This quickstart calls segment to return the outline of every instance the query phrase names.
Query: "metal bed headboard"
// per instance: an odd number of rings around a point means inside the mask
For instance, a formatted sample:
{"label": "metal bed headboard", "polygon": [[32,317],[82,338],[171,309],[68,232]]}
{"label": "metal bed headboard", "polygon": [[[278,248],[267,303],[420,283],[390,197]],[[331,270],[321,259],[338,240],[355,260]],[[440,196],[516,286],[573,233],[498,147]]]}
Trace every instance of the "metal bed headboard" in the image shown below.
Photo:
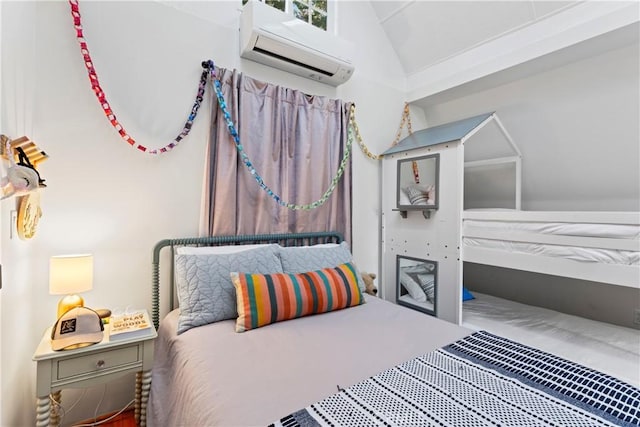
{"label": "metal bed headboard", "polygon": [[310,232],[308,233],[274,234],[222,236],[165,239],[158,242],[153,249],[152,272],[152,320],[157,330],[159,325],[160,305],[160,253],[163,248],[170,247],[170,265],[171,273],[169,279],[169,308],[174,309],[174,279],[173,275],[174,257],[174,247],[179,246],[209,246],[238,245],[268,243],[277,243],[283,246],[301,246],[325,243],[341,243],[344,239],[340,232]]}

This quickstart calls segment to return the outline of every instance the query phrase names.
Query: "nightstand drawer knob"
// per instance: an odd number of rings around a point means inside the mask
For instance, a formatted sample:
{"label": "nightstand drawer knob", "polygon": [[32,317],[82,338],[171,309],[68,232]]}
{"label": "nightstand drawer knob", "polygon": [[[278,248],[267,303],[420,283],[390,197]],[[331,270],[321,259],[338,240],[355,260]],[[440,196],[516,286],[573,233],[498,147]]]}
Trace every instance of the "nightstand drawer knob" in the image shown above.
{"label": "nightstand drawer knob", "polygon": [[96,364],[97,368],[100,369],[104,367],[105,365],[105,361],[103,360],[98,360]]}

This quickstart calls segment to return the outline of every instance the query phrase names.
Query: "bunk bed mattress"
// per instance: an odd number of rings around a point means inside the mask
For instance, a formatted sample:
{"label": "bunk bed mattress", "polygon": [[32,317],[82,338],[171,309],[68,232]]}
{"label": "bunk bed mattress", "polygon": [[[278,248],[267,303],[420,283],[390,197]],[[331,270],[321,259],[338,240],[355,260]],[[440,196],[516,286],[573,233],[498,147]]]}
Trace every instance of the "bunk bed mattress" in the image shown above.
{"label": "bunk bed mattress", "polygon": [[464,226],[471,227],[480,227],[496,229],[568,236],[579,236],[608,238],[640,240],[640,225],[622,224],[594,223],[572,223],[552,221],[537,222],[531,221],[506,221],[482,220],[467,219]]}
{"label": "bunk bed mattress", "polygon": [[462,260],[468,262],[574,278],[631,287],[640,287],[640,212],[608,212],[528,211],[501,209],[473,209],[462,212]]}
{"label": "bunk bed mattress", "polygon": [[640,388],[640,330],[623,327],[572,315],[545,308],[530,305],[473,291],[474,299],[463,302],[463,326],[477,331],[484,330],[557,355],[621,379]]}
{"label": "bunk bed mattress", "polygon": [[617,265],[625,265],[640,266],[640,252],[636,251],[617,250],[563,245],[537,243],[535,242],[520,242],[505,240],[499,240],[464,237],[463,244],[467,247],[471,247],[516,253],[540,256],[568,259],[581,262],[588,262]]}
{"label": "bunk bed mattress", "polygon": [[356,307],[277,323],[243,333],[236,333],[234,320],[223,321],[191,329],[180,335],[176,335],[178,310],[171,311],[161,323],[155,349],[155,356],[148,412],[149,424],[153,426],[234,426],[265,425],[285,415],[411,358],[434,350],[470,334],[470,330],[379,299],[366,296],[366,303]]}

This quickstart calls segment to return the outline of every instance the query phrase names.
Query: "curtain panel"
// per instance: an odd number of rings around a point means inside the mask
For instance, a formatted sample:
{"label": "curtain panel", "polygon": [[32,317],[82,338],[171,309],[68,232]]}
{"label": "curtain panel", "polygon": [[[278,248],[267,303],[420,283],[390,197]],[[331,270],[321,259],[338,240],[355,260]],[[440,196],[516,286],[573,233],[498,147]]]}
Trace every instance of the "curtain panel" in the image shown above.
{"label": "curtain panel", "polygon": [[[286,202],[300,205],[309,204],[321,198],[337,172],[346,146],[350,103],[324,97],[308,95],[299,91],[259,81],[234,70],[216,69],[228,110],[237,129],[243,149],[265,183]],[[210,134],[206,157],[201,228],[201,235],[229,235],[323,231],[340,231],[349,242],[351,235],[351,159],[347,162],[343,175],[329,199],[322,206],[309,210],[294,210],[281,206],[261,188],[239,155],[214,92]]]}

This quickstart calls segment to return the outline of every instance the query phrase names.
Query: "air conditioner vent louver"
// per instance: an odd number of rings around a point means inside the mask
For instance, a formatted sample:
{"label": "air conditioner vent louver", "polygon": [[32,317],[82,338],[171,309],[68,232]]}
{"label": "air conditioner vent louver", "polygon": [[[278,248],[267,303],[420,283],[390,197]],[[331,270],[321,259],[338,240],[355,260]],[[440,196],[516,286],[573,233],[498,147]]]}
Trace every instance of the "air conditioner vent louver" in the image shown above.
{"label": "air conditioner vent louver", "polygon": [[260,2],[250,1],[243,8],[240,21],[240,41],[241,57],[261,63],[308,78],[332,85],[337,86],[347,81],[353,73],[354,68],[349,59],[354,47],[349,43],[324,31]]}
{"label": "air conditioner vent louver", "polygon": [[297,61],[290,58],[285,57],[270,51],[262,49],[256,46],[253,50],[258,53],[272,57],[292,64],[298,66],[314,71],[318,72],[327,76],[332,76],[335,74]]}

